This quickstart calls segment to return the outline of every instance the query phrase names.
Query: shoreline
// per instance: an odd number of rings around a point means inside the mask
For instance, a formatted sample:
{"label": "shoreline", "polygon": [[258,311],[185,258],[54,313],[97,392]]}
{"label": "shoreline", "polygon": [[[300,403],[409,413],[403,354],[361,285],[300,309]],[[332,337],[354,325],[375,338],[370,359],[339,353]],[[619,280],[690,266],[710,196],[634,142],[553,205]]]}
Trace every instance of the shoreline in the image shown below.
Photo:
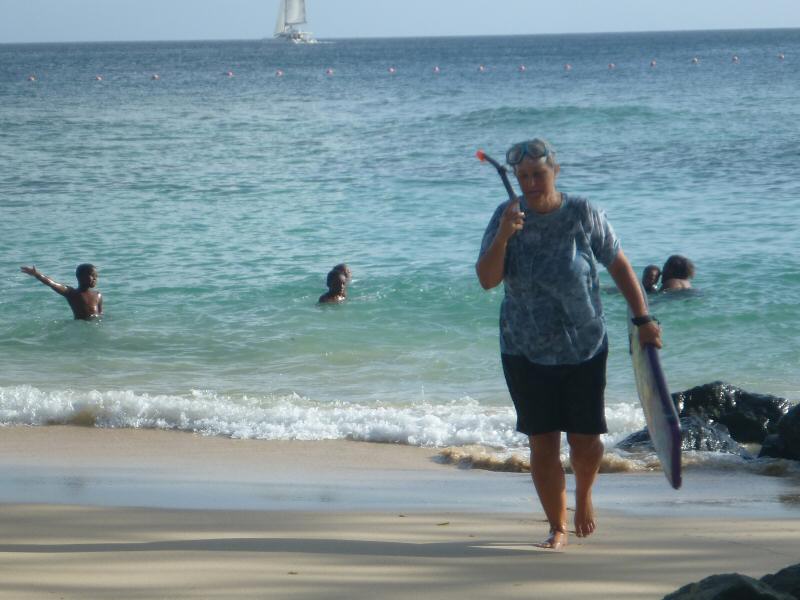
{"label": "shoreline", "polygon": [[[339,440],[317,441],[256,440],[206,436],[180,431],[148,429],[109,429],[63,425],[44,426],[9,426],[0,428],[0,476],[7,484],[0,487],[0,504],[52,504],[109,507],[138,507],[203,510],[379,511],[528,513],[539,509],[528,473],[477,469],[451,460],[452,448],[427,448],[395,444]],[[620,515],[685,515],[687,510],[702,516],[792,518],[800,517],[800,480],[797,476],[775,477],[731,467],[692,465],[685,469],[683,489],[671,490],[660,470],[600,473],[593,492],[598,510]],[[574,491],[574,477],[567,473],[568,495]]]}
{"label": "shoreline", "polygon": [[[715,573],[735,571],[758,577],[796,563],[796,541],[800,535],[800,503],[782,514],[763,509],[766,503],[726,506],[687,486],[686,495],[667,496],[668,487],[661,473],[600,475],[595,496],[599,529],[590,539],[572,537],[565,553],[556,553],[533,546],[544,538],[547,526],[527,474],[461,469],[435,460],[439,449],[356,442],[287,442],[210,438],[183,432],[151,430],[108,430],[65,426],[0,428],[0,548],[0,564],[6,567],[0,586],[0,599],[22,600],[55,596],[66,599],[119,598],[408,598],[410,593],[445,599],[472,597],[513,598],[660,598],[683,585]],[[786,483],[779,479],[760,476],[761,483]],[[665,510],[658,499],[678,503]]]}

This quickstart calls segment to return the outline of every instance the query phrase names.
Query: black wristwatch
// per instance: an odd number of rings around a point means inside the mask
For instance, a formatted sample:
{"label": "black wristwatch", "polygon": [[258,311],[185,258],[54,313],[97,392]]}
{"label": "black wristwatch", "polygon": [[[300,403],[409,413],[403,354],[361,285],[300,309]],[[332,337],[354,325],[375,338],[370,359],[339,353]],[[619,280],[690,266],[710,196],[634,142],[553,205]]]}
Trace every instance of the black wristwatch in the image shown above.
{"label": "black wristwatch", "polygon": [[638,327],[645,324],[650,322],[654,322],[658,323],[658,320],[652,315],[647,314],[637,317],[633,317],[631,320],[634,325]]}

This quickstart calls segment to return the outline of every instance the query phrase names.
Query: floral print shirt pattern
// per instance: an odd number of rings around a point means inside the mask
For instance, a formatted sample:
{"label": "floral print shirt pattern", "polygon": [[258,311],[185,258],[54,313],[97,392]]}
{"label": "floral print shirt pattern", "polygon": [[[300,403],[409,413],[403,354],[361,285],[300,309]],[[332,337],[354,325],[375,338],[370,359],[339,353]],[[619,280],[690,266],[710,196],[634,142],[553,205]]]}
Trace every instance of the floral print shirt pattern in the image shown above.
{"label": "floral print shirt pattern", "polygon": [[[500,313],[500,345],[502,353],[525,356],[531,362],[548,365],[581,363],[595,356],[604,346],[606,338],[605,322],[600,296],[598,262],[607,267],[613,262],[621,245],[604,213],[582,198],[562,194],[562,207],[550,213],[538,214],[528,208],[523,228],[508,241],[504,269],[504,296]],[[497,207],[485,231],[480,252],[481,257],[491,244],[499,226],[501,216],[507,205],[508,200]]]}

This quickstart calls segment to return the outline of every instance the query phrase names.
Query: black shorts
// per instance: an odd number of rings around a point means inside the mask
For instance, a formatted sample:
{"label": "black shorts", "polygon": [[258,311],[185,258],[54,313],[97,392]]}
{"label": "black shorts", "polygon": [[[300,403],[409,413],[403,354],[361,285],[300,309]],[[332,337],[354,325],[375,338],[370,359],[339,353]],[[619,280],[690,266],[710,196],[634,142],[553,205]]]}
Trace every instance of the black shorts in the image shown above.
{"label": "black shorts", "polygon": [[507,385],[517,413],[517,431],[529,436],[556,431],[584,434],[602,434],[608,431],[604,413],[604,393],[606,382],[607,343],[592,359],[576,365],[544,365],[533,363],[523,356],[502,354],[502,363]]}

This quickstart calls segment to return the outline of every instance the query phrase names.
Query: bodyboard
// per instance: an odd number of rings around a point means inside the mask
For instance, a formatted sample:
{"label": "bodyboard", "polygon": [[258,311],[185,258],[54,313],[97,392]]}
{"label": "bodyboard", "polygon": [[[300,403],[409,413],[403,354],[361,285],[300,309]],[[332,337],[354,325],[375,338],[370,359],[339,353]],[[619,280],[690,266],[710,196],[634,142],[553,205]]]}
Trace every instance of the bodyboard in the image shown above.
{"label": "bodyboard", "polygon": [[672,487],[677,490],[681,485],[681,440],[680,423],[677,411],[671,398],[660,362],[658,349],[650,344],[642,348],[638,336],[638,328],[630,321],[633,316],[629,309],[628,314],[628,330],[629,344],[637,390],[644,414],[649,434],[666,477]]}

